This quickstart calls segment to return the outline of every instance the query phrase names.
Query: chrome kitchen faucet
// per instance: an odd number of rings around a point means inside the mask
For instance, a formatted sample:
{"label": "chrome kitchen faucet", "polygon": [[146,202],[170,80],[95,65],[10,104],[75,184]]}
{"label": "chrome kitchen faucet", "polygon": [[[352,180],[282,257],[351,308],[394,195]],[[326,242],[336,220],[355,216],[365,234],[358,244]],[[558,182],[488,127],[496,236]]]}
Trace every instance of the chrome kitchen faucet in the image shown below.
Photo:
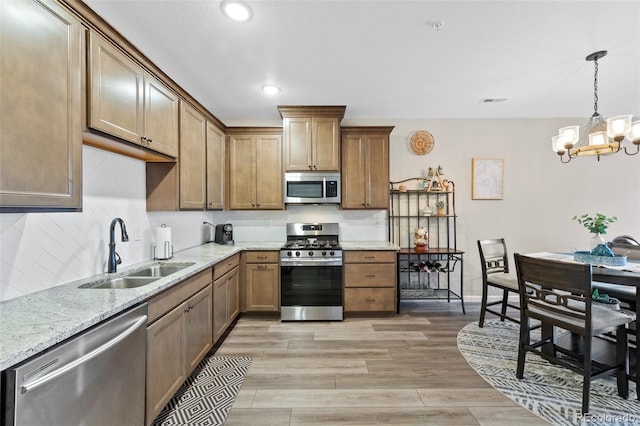
{"label": "chrome kitchen faucet", "polygon": [[124,221],[120,218],[116,218],[112,220],[110,227],[110,240],[109,244],[108,267],[108,272],[113,273],[117,271],[117,265],[122,263],[120,256],[116,253],[115,249],[116,245],[115,240],[115,226],[118,222],[120,224],[122,237],[122,242],[128,242],[129,239]]}

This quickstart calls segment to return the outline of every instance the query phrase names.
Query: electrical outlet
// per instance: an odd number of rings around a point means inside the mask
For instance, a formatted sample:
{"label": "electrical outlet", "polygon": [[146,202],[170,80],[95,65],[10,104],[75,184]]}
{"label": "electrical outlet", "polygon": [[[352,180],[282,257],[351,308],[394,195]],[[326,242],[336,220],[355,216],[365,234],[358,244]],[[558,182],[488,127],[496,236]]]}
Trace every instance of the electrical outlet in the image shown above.
{"label": "electrical outlet", "polygon": [[142,228],[139,226],[134,226],[134,233],[133,231],[134,237],[134,241],[141,241],[142,239]]}

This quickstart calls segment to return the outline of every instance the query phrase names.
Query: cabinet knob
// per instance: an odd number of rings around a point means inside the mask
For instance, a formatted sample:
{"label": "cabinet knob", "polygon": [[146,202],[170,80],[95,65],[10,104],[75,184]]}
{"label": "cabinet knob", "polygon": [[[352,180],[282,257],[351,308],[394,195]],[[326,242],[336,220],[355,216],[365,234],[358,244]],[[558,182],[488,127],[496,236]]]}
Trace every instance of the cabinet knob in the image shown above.
{"label": "cabinet knob", "polygon": [[308,167],[311,171],[312,168],[312,165],[308,165]]}

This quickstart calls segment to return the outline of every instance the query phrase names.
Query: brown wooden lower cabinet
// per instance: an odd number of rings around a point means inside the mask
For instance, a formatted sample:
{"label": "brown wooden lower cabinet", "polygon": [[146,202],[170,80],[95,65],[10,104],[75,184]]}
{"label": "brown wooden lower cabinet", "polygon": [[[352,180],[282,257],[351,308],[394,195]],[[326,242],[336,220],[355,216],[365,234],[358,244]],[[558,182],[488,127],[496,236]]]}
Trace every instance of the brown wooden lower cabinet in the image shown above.
{"label": "brown wooden lower cabinet", "polygon": [[279,251],[250,251],[243,253],[243,299],[244,297],[243,311],[248,312],[278,312],[280,301],[280,278]]}
{"label": "brown wooden lower cabinet", "polygon": [[210,268],[152,298],[149,302],[149,324],[147,328],[147,368],[146,401],[146,425],[151,424],[156,417],[194,369],[212,347],[212,272]]}
{"label": "brown wooden lower cabinet", "polygon": [[395,311],[395,305],[396,289],[390,288],[345,288],[345,311],[357,312],[370,311]]}
{"label": "brown wooden lower cabinet", "polygon": [[395,312],[397,292],[396,287],[396,252],[390,251],[344,251],[344,312]]}
{"label": "brown wooden lower cabinet", "polygon": [[240,255],[236,254],[228,258],[214,266],[213,299],[213,341],[215,344],[225,332],[229,326],[240,312],[239,279],[239,271]]}

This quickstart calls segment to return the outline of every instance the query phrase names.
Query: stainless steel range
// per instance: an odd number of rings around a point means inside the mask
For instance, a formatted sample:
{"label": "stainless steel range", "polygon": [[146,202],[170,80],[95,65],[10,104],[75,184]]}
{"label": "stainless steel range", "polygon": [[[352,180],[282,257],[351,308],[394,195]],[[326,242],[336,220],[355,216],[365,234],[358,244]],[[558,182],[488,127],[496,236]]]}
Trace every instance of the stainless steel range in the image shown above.
{"label": "stainless steel range", "polygon": [[281,320],[286,321],[325,320],[343,320],[343,292],[342,273],[343,261],[342,250],[338,243],[339,229],[339,223],[288,223],[287,228],[287,242],[280,251],[281,278]]}

